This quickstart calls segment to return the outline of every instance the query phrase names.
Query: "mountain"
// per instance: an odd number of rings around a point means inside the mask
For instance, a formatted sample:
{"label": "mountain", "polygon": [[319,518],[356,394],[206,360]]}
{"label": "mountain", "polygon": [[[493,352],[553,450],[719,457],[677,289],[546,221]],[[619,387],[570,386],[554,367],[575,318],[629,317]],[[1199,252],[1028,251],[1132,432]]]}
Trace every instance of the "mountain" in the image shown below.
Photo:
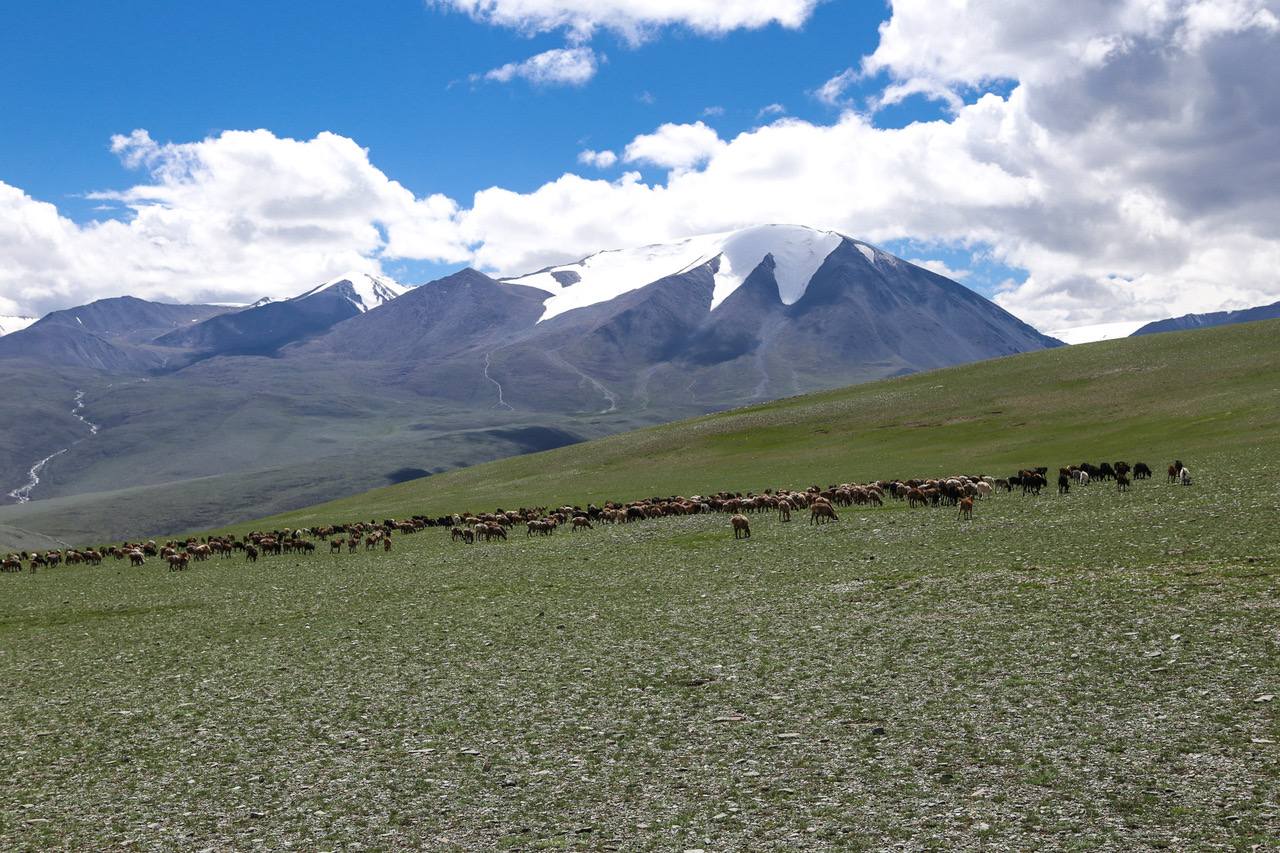
{"label": "mountain", "polygon": [[107,371],[142,371],[163,368],[168,356],[149,347],[158,337],[236,309],[223,306],[161,304],[126,296],[105,299],[72,309],[53,312],[24,329],[0,337],[0,359],[25,359],[38,361],[44,365]]}
{"label": "mountain", "polygon": [[1280,301],[1269,305],[1234,311],[1199,314],[1190,314],[1149,323],[1134,331],[1133,336],[1234,324],[1238,323],[1280,318]]}
{"label": "mountain", "polygon": [[192,358],[205,358],[217,355],[270,355],[282,346],[308,337],[396,298],[406,292],[407,288],[385,277],[353,273],[333,279],[305,293],[284,301],[259,302],[246,309],[212,318],[204,322],[172,332],[156,339],[156,345],[190,351]]}
{"label": "mountain", "polygon": [[683,416],[879,378],[1060,345],[969,289],[866,244],[835,233],[794,226],[765,226],[638,249],[606,252],[521,277],[494,280],[471,269],[420,287],[385,310],[343,322],[310,342],[281,351],[285,358],[303,358],[324,352],[357,361],[410,361],[403,375],[450,398],[526,411],[601,413],[650,410]]}
{"label": "mountain", "polygon": [[59,313],[0,340],[0,389],[23,404],[0,415],[0,494],[22,486],[34,501],[77,501],[85,494],[140,496],[164,488],[164,500],[147,498],[146,530],[176,530],[265,515],[443,471],[760,401],[1061,345],[955,282],[838,233],[791,226],[767,226],[666,244],[606,252],[527,275],[499,280],[471,268],[406,291],[372,278],[342,277],[288,300],[240,308],[160,305],[122,298]]}

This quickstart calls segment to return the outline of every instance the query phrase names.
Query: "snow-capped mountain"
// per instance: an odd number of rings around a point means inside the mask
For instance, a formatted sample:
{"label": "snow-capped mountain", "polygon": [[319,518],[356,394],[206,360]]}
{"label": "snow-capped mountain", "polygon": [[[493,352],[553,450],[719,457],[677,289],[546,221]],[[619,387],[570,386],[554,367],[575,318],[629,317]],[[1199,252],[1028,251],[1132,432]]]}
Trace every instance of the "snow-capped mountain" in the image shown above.
{"label": "snow-capped mountain", "polygon": [[390,302],[410,289],[387,277],[352,272],[332,279],[299,295],[285,300],[262,299],[249,306],[216,305],[186,306],[156,303],[129,297],[117,297],[53,313],[12,334],[0,336],[0,357],[18,357],[41,360],[47,364],[101,370],[176,370],[195,361],[218,355],[270,355],[282,346],[312,337],[339,323]]}
{"label": "snow-capped mountain", "polygon": [[243,310],[215,318],[157,339],[156,344],[193,351],[192,355],[199,359],[220,355],[270,355],[281,347],[321,333],[336,324],[388,303],[409,290],[388,277],[359,273],[349,273],[330,280],[297,296],[281,301],[260,301]]}
{"label": "snow-capped mountain", "polygon": [[385,303],[407,292],[411,288],[398,284],[392,278],[364,273],[347,273],[324,283],[288,301],[297,302],[306,300],[324,291],[336,291],[362,313]]}
{"label": "snow-capped mountain", "polygon": [[[714,310],[739,288],[766,257],[772,257],[781,304],[792,305],[803,297],[808,284],[826,259],[846,238],[836,233],[797,226],[771,225],[691,238],[670,244],[652,245],[636,249],[599,252],[573,264],[550,268],[529,275],[503,280],[536,288],[552,293],[540,322],[571,310],[605,302],[669,276],[678,275],[715,261],[714,286],[710,309]],[[877,249],[853,240],[869,261],[875,262]]]}
{"label": "snow-capped mountain", "polygon": [[597,412],[659,408],[683,415],[797,394],[892,375],[1060,345],[967,288],[868,245],[836,233],[794,226],[764,226],[635,249],[602,252],[575,262],[500,281],[470,269],[414,289],[385,309],[348,321],[309,342],[281,351],[289,359],[323,354],[356,360],[403,363],[431,393],[476,401],[501,393],[500,405],[522,410]]}
{"label": "snow-capped mountain", "polygon": [[24,329],[36,322],[37,318],[9,316],[0,316],[0,336]]}

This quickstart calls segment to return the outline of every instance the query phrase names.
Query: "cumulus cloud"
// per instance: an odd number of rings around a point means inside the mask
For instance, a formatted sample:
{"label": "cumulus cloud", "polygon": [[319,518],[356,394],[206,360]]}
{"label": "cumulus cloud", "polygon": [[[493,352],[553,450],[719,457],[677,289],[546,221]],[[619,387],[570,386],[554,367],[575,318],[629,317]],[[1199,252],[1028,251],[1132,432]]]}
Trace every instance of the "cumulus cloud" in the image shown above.
{"label": "cumulus cloud", "polygon": [[455,203],[441,195],[420,199],[370,165],[366,152],[349,139],[326,132],[309,141],[282,139],[262,131],[225,133],[193,144],[158,144],[144,130],[113,138],[112,149],[127,167],[146,170],[148,181],[124,191],[96,194],[91,197],[125,206],[128,218],[78,225],[15,188],[0,184],[0,290],[27,311],[39,313],[124,293],[158,300],[209,301],[251,300],[265,295],[291,296],[329,276],[352,270],[379,272],[381,259],[410,258],[466,259],[470,253],[458,240]]}
{"label": "cumulus cloud", "polygon": [[582,86],[596,75],[601,58],[589,47],[573,47],[546,51],[520,63],[510,63],[486,73],[483,80],[505,83],[521,78],[539,86],[564,85]]}
{"label": "cumulus cloud", "polygon": [[702,34],[723,34],[739,29],[758,29],[774,23],[792,29],[800,27],[822,0],[684,0],[680,2],[673,0],[428,0],[430,6],[462,12],[478,21],[529,33],[565,30],[582,42],[601,30],[609,30],[634,43],[641,42],[663,27],[680,26]]}
{"label": "cumulus cloud", "polygon": [[700,121],[692,124],[663,124],[655,133],[638,136],[624,148],[623,158],[625,162],[648,164],[671,170],[690,169],[707,162],[725,147],[715,130]]}

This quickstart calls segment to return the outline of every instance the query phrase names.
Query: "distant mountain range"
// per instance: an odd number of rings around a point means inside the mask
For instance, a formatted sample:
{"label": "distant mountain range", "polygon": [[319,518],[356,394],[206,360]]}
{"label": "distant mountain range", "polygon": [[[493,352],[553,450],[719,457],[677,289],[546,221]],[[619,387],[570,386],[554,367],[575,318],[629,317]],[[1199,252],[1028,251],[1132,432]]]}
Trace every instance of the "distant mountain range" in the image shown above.
{"label": "distant mountain range", "polygon": [[[598,255],[507,280],[468,270],[413,288],[369,276],[341,276],[295,298],[243,308],[162,305],[122,296],[54,314],[0,339],[0,383],[23,394],[47,422],[41,429],[5,429],[0,437],[0,484],[26,485],[35,501],[190,481],[221,521],[252,517],[442,470],[717,410],[885,377],[1061,345],[974,292],[952,281],[847,236],[795,226],[768,226]],[[163,523],[179,529],[204,518],[191,508],[173,507]],[[253,474],[253,493],[235,484]],[[20,417],[23,408],[11,407],[0,419]],[[55,453],[38,473],[28,469]]]}
{"label": "distant mountain range", "polygon": [[1136,330],[1132,335],[1143,335],[1169,331],[1177,331],[1280,318],[1280,301],[1269,305],[1240,310],[1202,314],[1190,314],[1149,323]]}

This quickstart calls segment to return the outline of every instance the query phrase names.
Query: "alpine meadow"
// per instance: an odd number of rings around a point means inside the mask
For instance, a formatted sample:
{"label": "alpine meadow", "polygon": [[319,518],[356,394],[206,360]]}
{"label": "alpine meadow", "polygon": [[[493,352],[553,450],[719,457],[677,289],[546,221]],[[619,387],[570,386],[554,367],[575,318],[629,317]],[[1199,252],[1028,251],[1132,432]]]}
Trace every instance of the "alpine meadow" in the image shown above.
{"label": "alpine meadow", "polygon": [[[948,504],[913,506],[885,491],[882,505],[835,506],[838,521],[811,523],[810,513],[747,512],[751,536],[737,539],[726,512],[698,512],[532,534],[521,525],[468,545],[440,526],[394,528],[372,548],[312,538],[313,551],[207,558],[176,572],[155,555],[0,574],[1,847],[14,851],[141,850],[465,851],[1266,850],[1280,843],[1280,320],[1044,349],[788,398],[437,474],[226,529],[145,531],[160,540],[381,524],[386,521],[672,498],[696,498],[959,476],[1006,479],[1022,470],[1047,469],[1050,484],[1037,494],[999,489],[974,501],[971,519]],[[1059,468],[1122,460],[1154,471],[1123,489],[1111,478],[1053,487]],[[162,499],[199,502],[198,481],[155,488]],[[40,512],[66,528],[76,505],[52,500]],[[22,541],[23,531],[0,527],[0,553]],[[1165,471],[1178,459],[1190,474],[1176,483]],[[40,530],[42,516],[27,510],[22,526]]]}

